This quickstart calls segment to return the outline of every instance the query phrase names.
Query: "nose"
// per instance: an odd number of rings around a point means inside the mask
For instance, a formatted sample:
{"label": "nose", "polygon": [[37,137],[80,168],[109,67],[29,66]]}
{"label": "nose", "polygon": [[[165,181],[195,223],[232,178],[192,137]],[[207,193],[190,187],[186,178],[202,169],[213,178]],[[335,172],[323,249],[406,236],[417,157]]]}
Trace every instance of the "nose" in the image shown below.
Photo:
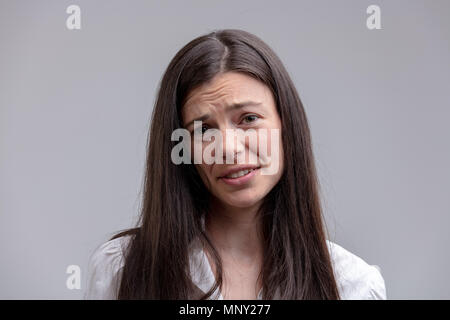
{"label": "nose", "polygon": [[233,164],[236,163],[239,157],[244,155],[245,148],[245,144],[239,137],[235,129],[231,128],[226,128],[221,131],[223,139],[222,144],[222,149],[223,163]]}

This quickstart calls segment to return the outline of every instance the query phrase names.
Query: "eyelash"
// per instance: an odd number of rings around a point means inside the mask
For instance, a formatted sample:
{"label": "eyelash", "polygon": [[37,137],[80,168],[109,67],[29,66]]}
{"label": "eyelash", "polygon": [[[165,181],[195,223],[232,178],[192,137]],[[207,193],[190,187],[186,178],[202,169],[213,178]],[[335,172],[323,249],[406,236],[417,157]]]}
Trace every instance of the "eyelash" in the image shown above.
{"label": "eyelash", "polygon": [[257,120],[258,119],[260,118],[256,115],[254,114],[249,114],[245,116],[244,119],[248,118],[249,117],[256,117],[256,119],[252,121],[249,122],[253,122]]}
{"label": "eyelash", "polygon": [[[247,114],[249,115],[245,115],[241,121],[241,122],[248,118],[249,117],[256,117],[256,119],[252,121],[248,122],[251,123],[255,122],[258,118],[259,120],[259,116],[258,116],[254,114]],[[207,129],[204,131],[208,130],[208,125],[201,125],[203,126],[199,129],[201,129],[201,133],[204,134],[203,128]]]}

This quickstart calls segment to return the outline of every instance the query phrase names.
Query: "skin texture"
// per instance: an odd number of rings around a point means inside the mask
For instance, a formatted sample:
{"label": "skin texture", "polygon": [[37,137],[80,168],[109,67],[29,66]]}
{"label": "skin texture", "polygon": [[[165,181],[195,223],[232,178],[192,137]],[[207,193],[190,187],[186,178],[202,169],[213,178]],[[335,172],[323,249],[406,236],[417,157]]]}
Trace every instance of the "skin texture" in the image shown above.
{"label": "skin texture", "polygon": [[[192,121],[206,115],[210,116],[202,121],[202,131],[212,128],[220,130],[223,138],[223,156],[246,152],[245,163],[247,163],[251,152],[256,153],[258,159],[257,166],[266,166],[260,155],[259,149],[255,150],[249,147],[249,139],[236,143],[227,143],[225,129],[279,129],[278,170],[272,175],[261,175],[261,170],[257,170],[255,176],[246,184],[237,186],[225,184],[221,178],[225,171],[236,166],[236,162],[232,164],[196,164],[197,169],[205,185],[212,194],[212,209],[206,218],[206,230],[218,251],[223,262],[224,274],[224,287],[221,292],[224,299],[256,299],[262,283],[256,283],[263,256],[262,248],[261,225],[256,213],[264,198],[280,179],[283,171],[283,153],[281,139],[281,123],[272,92],[265,84],[247,75],[236,72],[228,72],[217,75],[208,83],[191,91],[182,109],[182,117],[185,128],[192,132],[194,128]],[[226,107],[239,102],[252,101],[260,104],[250,105],[240,108],[230,109]],[[268,136],[268,156],[277,150],[271,150],[270,133]],[[215,267],[208,256],[213,272],[215,272]],[[204,147],[211,142],[202,142]]]}

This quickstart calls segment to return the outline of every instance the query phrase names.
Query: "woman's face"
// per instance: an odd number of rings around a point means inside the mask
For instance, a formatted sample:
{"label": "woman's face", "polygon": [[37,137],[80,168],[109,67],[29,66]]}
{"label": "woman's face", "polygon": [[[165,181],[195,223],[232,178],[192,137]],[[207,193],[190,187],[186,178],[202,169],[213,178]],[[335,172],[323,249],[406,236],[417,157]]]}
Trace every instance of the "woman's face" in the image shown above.
{"label": "woman's face", "polygon": [[[272,93],[266,85],[259,81],[242,73],[234,72],[227,72],[214,77],[211,82],[197,88],[190,92],[182,109],[182,115],[184,127],[191,132],[192,149],[194,144],[194,120],[202,119],[200,132],[206,133],[210,129],[216,129],[220,131],[222,139],[220,147],[223,155],[223,163],[206,164],[203,160],[201,164],[195,164],[198,172],[204,183],[215,199],[229,206],[242,208],[258,205],[279,180],[283,171],[283,152],[281,138],[281,123]],[[251,138],[237,139],[226,139],[230,132],[236,132],[236,128],[247,131],[254,128],[258,141],[257,146]],[[211,141],[199,141],[204,149],[215,140]],[[262,137],[260,131],[267,131],[267,139]],[[230,107],[234,105],[249,101],[253,103]],[[261,145],[265,140],[267,149],[262,149]],[[271,136],[272,131],[277,131],[279,135]],[[266,155],[270,157],[272,162],[268,164]],[[269,166],[278,170],[267,170]],[[237,156],[243,156],[242,160],[238,160]],[[211,155],[216,156],[214,150]],[[257,161],[251,160],[250,156]],[[277,162],[274,166],[273,160]]]}

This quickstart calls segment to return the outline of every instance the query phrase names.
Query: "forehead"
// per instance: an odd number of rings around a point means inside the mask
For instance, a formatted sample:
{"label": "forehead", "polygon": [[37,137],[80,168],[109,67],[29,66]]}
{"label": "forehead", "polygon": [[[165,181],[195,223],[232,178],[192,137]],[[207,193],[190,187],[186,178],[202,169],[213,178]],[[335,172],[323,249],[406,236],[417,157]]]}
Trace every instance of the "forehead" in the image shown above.
{"label": "forehead", "polygon": [[272,95],[270,89],[262,82],[250,76],[237,72],[228,72],[220,74],[213,78],[210,82],[192,90],[188,95],[185,103],[182,109],[183,114],[190,113],[196,113],[212,106],[217,107],[222,107],[247,100],[265,103],[273,103]]}

